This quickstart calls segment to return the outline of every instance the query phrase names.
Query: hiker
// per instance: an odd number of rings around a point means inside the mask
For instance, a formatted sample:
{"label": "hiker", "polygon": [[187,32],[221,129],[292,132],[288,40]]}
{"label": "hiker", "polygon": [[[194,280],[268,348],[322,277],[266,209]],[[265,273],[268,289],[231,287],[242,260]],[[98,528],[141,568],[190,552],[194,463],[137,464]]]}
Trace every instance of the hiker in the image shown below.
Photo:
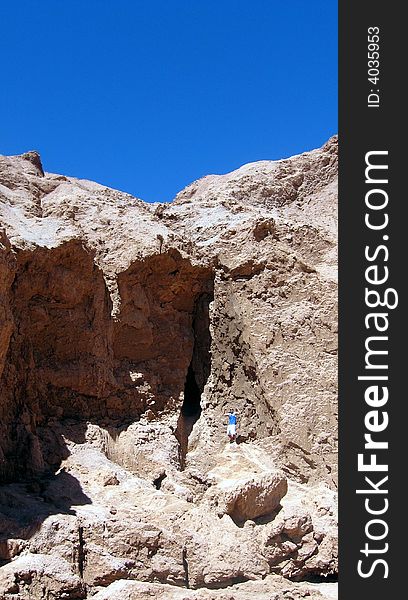
{"label": "hiker", "polygon": [[235,441],[236,441],[236,433],[237,419],[236,414],[234,410],[231,410],[228,414],[228,421],[227,434],[231,443]]}

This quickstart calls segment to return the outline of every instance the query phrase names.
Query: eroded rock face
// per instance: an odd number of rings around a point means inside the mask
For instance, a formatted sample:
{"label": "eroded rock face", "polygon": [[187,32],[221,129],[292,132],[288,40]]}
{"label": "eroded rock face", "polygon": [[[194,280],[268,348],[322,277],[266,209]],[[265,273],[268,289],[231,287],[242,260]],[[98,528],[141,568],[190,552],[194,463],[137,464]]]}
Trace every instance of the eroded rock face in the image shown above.
{"label": "eroded rock face", "polygon": [[[263,593],[283,598],[282,574],[294,597],[332,597],[329,582],[311,592],[288,581],[333,579],[337,571],[336,530],[336,350],[337,346],[336,293],[336,209],[337,141],[334,137],[321,149],[282,161],[252,163],[224,176],[208,176],[188,186],[171,204],[147,205],[140,200],[92,182],[46,173],[37,153],[0,158],[0,474],[3,486],[0,490],[0,598],[40,598],[45,588],[50,598],[126,595],[131,598],[153,593],[162,598],[178,597],[169,585],[185,588],[183,598],[244,598]],[[233,407],[238,415],[238,443],[230,445],[226,436],[226,413]],[[53,570],[61,573],[52,585]]]}
{"label": "eroded rock face", "polygon": [[[118,277],[118,288],[121,293],[121,319],[113,320],[110,313],[112,306],[102,272],[94,263],[94,255],[75,239],[53,249],[43,248],[19,253],[9,300],[4,310],[10,321],[5,324],[3,338],[8,347],[8,363],[3,369],[3,404],[11,408],[5,415],[5,425],[9,421],[17,432],[10,465],[2,465],[5,478],[56,468],[64,456],[64,450],[58,442],[51,446],[49,438],[42,449],[38,428],[46,426],[50,418],[62,419],[67,418],[124,420],[136,419],[149,408],[156,415],[172,402],[175,409],[184,390],[186,375],[193,353],[195,304],[213,289],[210,269],[194,267],[175,250],[136,263]],[[13,304],[13,311],[6,313],[9,302]],[[13,436],[11,428],[5,438]],[[13,319],[16,327],[12,330]]]}

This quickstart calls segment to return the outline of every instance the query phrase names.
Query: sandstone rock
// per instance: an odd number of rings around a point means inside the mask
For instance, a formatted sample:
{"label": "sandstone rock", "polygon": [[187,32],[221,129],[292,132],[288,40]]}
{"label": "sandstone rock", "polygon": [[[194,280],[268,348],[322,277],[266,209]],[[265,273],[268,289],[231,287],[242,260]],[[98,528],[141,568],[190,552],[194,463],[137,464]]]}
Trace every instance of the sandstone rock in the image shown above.
{"label": "sandstone rock", "polygon": [[291,539],[301,538],[313,530],[313,526],[311,518],[309,514],[296,514],[288,517],[279,519],[278,522],[274,522],[271,531],[272,536],[280,535],[284,534]]}
{"label": "sandstone rock", "polygon": [[184,560],[189,587],[196,588],[204,587],[213,588],[219,588],[242,581],[260,579],[264,577],[269,571],[268,563],[259,551],[258,545],[250,532],[237,527],[230,517],[226,515],[221,518],[213,513],[207,513],[200,508],[191,510],[185,516],[180,528],[186,537]]}
{"label": "sandstone rock", "polygon": [[235,521],[243,521],[247,519],[253,519],[270,514],[277,509],[281,500],[287,492],[287,482],[286,477],[281,473],[276,472],[265,474],[236,484],[233,489],[227,489],[224,500],[226,507],[226,511]]}
{"label": "sandstone rock", "polygon": [[5,539],[0,541],[0,560],[7,561],[19,555],[23,551],[26,546],[24,540],[8,538],[10,539]]}
{"label": "sandstone rock", "polygon": [[46,597],[55,600],[63,598],[79,600],[86,597],[86,590],[83,581],[71,571],[70,566],[66,561],[46,555],[36,554],[27,554],[18,558],[0,569],[0,600],[5,600],[17,598],[23,600]]}
{"label": "sandstone rock", "polygon": [[[289,579],[334,577],[337,571],[336,483],[337,447],[336,401],[337,373],[336,201],[337,141],[333,137],[323,148],[281,161],[259,161],[222,176],[210,175],[190,185],[170,204],[152,205],[96,183],[44,172],[38,153],[0,158],[0,481],[0,554],[5,563],[0,570],[7,598],[84,597],[86,584],[89,597],[234,598],[333,598],[333,584],[292,583]],[[227,443],[225,414],[234,407],[239,415],[237,445]],[[31,572],[28,580],[13,574]]]}
{"label": "sandstone rock", "polygon": [[82,571],[82,576],[85,583],[90,586],[106,586],[116,580],[126,578],[131,572],[131,570],[134,565],[134,561],[116,557],[108,552],[102,547],[88,542],[86,543],[85,558]]}
{"label": "sandstone rock", "polygon": [[203,589],[197,590],[179,589],[172,586],[125,580],[114,582],[105,589],[100,591],[94,596],[95,600],[136,600],[153,597],[162,600],[234,600],[238,599],[243,600],[282,600],[286,599],[299,600],[306,598],[310,600],[337,600],[337,590],[328,588],[328,584],[290,584],[278,577],[268,577],[261,581],[241,583],[218,590],[211,590]]}
{"label": "sandstone rock", "polygon": [[[310,574],[324,576],[332,575],[337,572],[337,545],[334,540],[337,535],[337,526],[335,498],[326,496],[323,490],[316,489],[304,492],[297,485],[294,489],[291,483],[287,498],[282,510],[273,521],[265,525],[260,541],[263,555],[268,561],[273,572],[277,572],[287,577],[297,581]],[[323,515],[321,509],[322,505],[328,505],[332,507]]]}

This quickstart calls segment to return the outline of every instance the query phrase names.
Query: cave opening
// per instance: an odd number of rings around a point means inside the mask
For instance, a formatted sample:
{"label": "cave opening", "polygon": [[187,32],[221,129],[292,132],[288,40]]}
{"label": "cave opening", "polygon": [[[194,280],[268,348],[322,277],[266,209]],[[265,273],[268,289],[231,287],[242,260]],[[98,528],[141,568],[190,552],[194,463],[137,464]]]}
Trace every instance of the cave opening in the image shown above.
{"label": "cave opening", "polygon": [[183,403],[181,407],[175,434],[179,442],[179,458],[181,471],[185,469],[186,457],[188,449],[188,440],[195,424],[201,416],[202,410],[201,402],[202,394],[211,371],[211,357],[210,352],[211,342],[209,309],[210,303],[213,299],[212,294],[202,294],[198,299],[195,306],[192,326],[194,337],[194,343],[191,361],[188,368],[185,379]]}
{"label": "cave opening", "polygon": [[193,367],[190,362],[186,378],[184,390],[184,398],[180,413],[186,418],[196,421],[198,420],[201,414],[201,391],[197,383]]}

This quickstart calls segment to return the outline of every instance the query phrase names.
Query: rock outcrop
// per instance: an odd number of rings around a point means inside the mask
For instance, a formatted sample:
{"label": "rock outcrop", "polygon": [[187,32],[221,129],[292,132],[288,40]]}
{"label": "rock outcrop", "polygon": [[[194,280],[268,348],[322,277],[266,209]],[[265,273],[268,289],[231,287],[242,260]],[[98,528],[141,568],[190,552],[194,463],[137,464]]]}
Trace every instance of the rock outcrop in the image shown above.
{"label": "rock outcrop", "polygon": [[[0,599],[51,598],[207,598],[304,598],[334,598],[337,561],[336,484],[337,286],[336,279],[337,139],[332,137],[323,148],[285,160],[254,162],[226,175],[205,177],[187,187],[169,204],[147,204],[131,196],[88,181],[46,173],[36,152],[0,159],[0,483]],[[226,435],[226,413],[234,407],[239,417],[237,444],[229,444]]]}

